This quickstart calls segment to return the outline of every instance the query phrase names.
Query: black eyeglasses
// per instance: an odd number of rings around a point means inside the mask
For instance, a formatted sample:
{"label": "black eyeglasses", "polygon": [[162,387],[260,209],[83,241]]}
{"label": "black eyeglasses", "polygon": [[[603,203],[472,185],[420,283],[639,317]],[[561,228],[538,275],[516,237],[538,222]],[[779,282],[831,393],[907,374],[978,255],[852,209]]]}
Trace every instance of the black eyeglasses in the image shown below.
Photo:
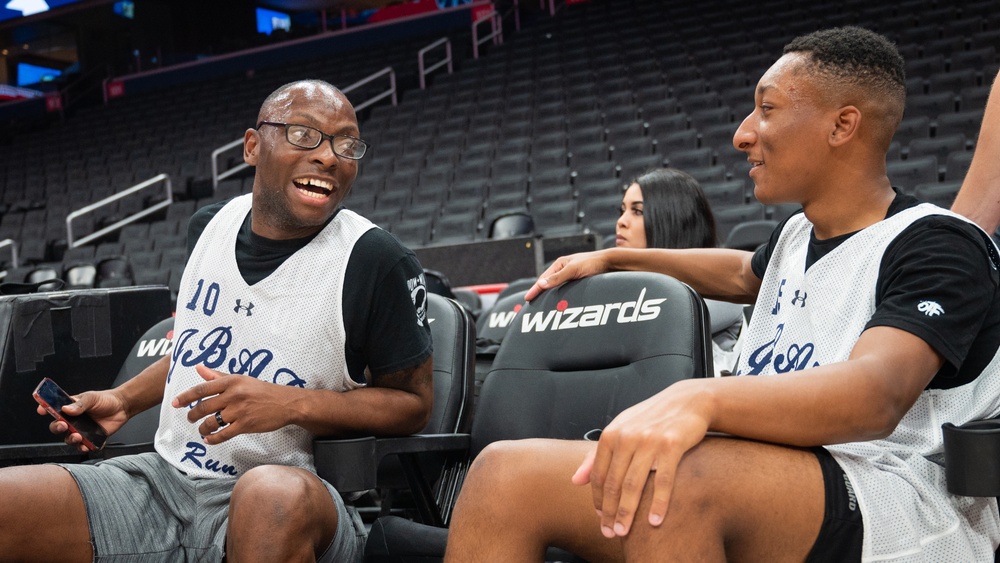
{"label": "black eyeglasses", "polygon": [[268,125],[284,127],[286,139],[289,143],[300,148],[311,149],[317,148],[325,139],[329,139],[333,151],[336,155],[353,160],[359,160],[364,156],[369,145],[361,139],[347,135],[328,135],[317,129],[309,126],[274,122],[263,121],[259,123],[255,129],[259,130],[262,125]]}

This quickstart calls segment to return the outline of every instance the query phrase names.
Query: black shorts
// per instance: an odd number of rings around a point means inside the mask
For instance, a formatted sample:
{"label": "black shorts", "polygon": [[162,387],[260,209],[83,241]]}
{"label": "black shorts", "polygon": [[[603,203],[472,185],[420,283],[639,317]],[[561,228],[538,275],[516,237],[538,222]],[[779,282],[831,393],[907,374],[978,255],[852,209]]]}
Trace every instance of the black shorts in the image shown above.
{"label": "black shorts", "polygon": [[823,523],[817,539],[806,560],[807,563],[828,563],[861,562],[864,532],[862,516],[852,485],[840,466],[828,451],[821,447],[811,449],[819,461],[824,481],[825,495],[825,507]]}

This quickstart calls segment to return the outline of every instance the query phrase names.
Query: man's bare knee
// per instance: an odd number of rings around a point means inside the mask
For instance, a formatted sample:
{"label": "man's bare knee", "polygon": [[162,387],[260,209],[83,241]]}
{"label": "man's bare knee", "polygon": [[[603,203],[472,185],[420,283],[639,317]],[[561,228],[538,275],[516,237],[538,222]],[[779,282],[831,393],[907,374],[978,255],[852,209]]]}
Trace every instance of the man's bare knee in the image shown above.
{"label": "man's bare knee", "polygon": [[269,548],[288,553],[309,546],[314,554],[324,551],[336,533],[338,518],[335,504],[326,487],[316,476],[302,469],[284,466],[266,465],[253,468],[240,478],[234,488],[230,502],[227,553],[244,555],[248,552],[260,555]]}
{"label": "man's bare knee", "polygon": [[470,495],[474,495],[485,505],[489,505],[493,510],[500,503],[512,509],[516,509],[511,503],[522,497],[532,498],[535,494],[531,489],[531,476],[537,473],[536,469],[539,462],[539,452],[543,450],[542,442],[535,440],[498,441],[489,445],[478,454],[471,467],[463,491]]}
{"label": "man's bare knee", "polygon": [[[290,520],[309,519],[323,511],[331,501],[327,489],[318,478],[303,470],[282,466],[265,465],[253,468],[240,478],[234,488],[231,500],[231,518],[233,511],[251,510],[255,517],[272,521],[277,524],[283,523],[287,524]],[[332,518],[336,519],[335,511]]]}

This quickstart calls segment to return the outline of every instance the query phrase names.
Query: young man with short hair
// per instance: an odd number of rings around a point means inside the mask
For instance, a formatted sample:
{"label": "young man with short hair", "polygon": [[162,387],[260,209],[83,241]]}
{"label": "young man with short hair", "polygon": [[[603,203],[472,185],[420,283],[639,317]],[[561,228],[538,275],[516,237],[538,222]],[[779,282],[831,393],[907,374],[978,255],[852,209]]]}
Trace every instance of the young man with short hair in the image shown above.
{"label": "young man with short hair", "polygon": [[804,210],[780,224],[765,247],[754,253],[722,249],[612,249],[560,258],[541,277],[526,298],[570,280],[613,270],[655,270],[685,281],[705,297],[755,304],[736,377],[685,380],[622,413],[606,427],[597,443],[535,440],[494,444],[477,457],[455,509],[447,561],[539,561],[547,545],[561,546],[591,561],[988,561],[1000,540],[1000,517],[995,500],[952,496],[945,491],[940,425],[997,416],[1000,411],[1000,311],[996,249],[982,230],[943,209],[921,203],[893,189],[886,175],[885,154],[905,107],[903,60],[890,42],[870,31],[850,27],[821,31],[795,39],[757,84],[754,109],[737,130],[733,144],[748,155],[757,198],[763,203],[799,202]]}

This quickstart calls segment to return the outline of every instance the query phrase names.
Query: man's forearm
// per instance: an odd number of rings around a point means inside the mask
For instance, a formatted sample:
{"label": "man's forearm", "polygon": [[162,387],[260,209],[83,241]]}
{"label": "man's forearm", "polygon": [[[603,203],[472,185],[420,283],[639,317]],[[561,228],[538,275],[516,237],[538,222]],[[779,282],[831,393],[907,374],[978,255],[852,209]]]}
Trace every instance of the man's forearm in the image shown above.
{"label": "man's forearm", "polygon": [[166,381],[170,363],[169,353],[155,362],[131,379],[117,387],[113,390],[120,396],[126,407],[126,412],[130,418],[161,403],[163,399]]}
{"label": "man's forearm", "polygon": [[690,285],[703,297],[739,303],[753,303],[759,290],[761,280],[753,274],[750,264],[752,253],[746,251],[726,249],[628,249],[608,249],[608,261],[612,270],[641,271],[651,271],[667,274]]}
{"label": "man's forearm", "polygon": [[737,377],[679,382],[694,385],[703,385],[707,397],[700,399],[709,405],[710,429],[752,439],[798,446],[811,446],[876,439],[890,434],[943,363],[943,359],[927,344],[914,335],[890,327],[875,327],[864,332],[849,360],[790,373],[759,377]]}
{"label": "man's forearm", "polygon": [[317,436],[381,435],[408,435],[420,430],[427,424],[433,402],[432,360],[428,358],[425,362],[415,368],[383,376],[377,380],[379,384],[341,393],[322,390],[308,390],[289,388],[293,395],[299,396],[289,405],[293,416],[288,423],[299,425]]}
{"label": "man's forearm", "polygon": [[985,111],[973,158],[960,190],[951,209],[971,219],[989,233],[995,232],[1000,224],[1000,81],[994,81]]}

